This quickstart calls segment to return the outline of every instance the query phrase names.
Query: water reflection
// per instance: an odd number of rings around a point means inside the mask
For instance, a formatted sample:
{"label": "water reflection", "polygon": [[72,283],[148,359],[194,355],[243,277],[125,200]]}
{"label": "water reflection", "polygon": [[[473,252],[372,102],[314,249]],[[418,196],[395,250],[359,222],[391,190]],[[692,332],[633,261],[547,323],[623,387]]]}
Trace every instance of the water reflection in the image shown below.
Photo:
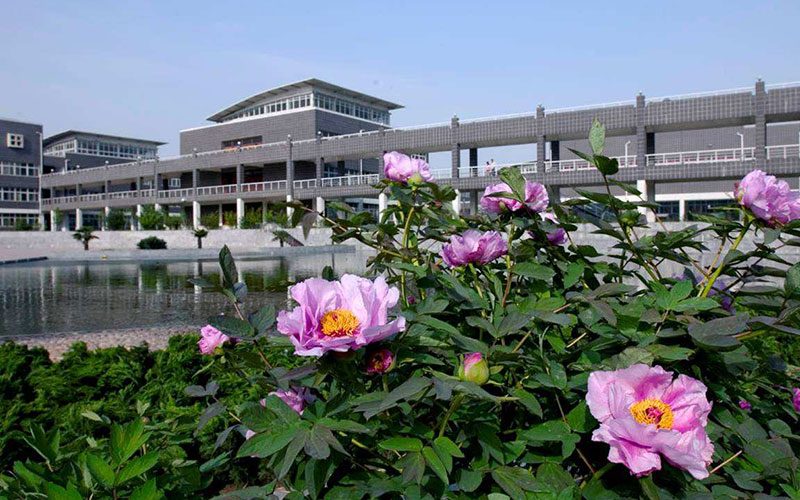
{"label": "water reflection", "polygon": [[[178,262],[39,264],[0,267],[0,337],[68,332],[87,332],[111,329],[185,325],[200,325],[209,315],[228,310],[224,299],[218,294],[200,289],[187,281],[192,277],[201,276],[214,283],[220,283],[220,272],[216,262],[185,261]],[[317,276],[325,266],[330,265],[339,273],[362,273],[367,255],[337,252],[312,255],[237,261],[239,278],[248,285],[247,309],[252,310],[270,303],[281,309],[286,305],[288,284],[312,276]]]}

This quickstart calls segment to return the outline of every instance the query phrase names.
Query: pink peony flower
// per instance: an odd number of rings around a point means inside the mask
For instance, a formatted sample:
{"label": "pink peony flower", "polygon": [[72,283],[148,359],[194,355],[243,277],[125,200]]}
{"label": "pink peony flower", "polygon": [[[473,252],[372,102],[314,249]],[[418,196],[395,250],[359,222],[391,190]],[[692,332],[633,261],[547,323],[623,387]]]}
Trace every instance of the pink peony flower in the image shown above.
{"label": "pink peony flower", "polygon": [[281,311],[277,318],[277,330],[288,336],[295,347],[295,354],[301,356],[323,356],[327,351],[346,352],[386,338],[405,329],[405,319],[401,316],[389,322],[388,310],[396,305],[400,291],[395,287],[389,287],[383,277],[378,277],[374,281],[349,274],[342,276],[341,281],[329,281],[319,278],[311,278],[291,287],[290,292],[298,306],[290,311]]}
{"label": "pink peony flower", "polygon": [[507,210],[516,211],[525,208],[534,212],[543,212],[547,207],[550,199],[544,186],[538,183],[526,181],[525,194],[525,204],[509,198],[488,196],[494,193],[512,192],[511,188],[503,182],[487,186],[481,199],[480,203],[482,209],[490,213],[498,214]]}
{"label": "pink peony flower", "polygon": [[381,349],[372,352],[367,356],[366,367],[367,373],[373,373],[380,374],[388,372],[392,368],[394,361],[393,353],[388,349]]}
{"label": "pink peony flower", "polygon": [[495,231],[482,232],[475,230],[467,230],[461,235],[451,235],[450,242],[442,246],[441,255],[445,263],[452,267],[457,267],[472,263],[486,264],[507,253],[509,246],[501,234]]}
{"label": "pink peony flower", "polygon": [[198,342],[200,352],[204,355],[212,355],[216,350],[219,347],[224,343],[231,340],[230,338],[214,327],[210,325],[207,325],[201,329],[201,338]]}
{"label": "pink peony flower", "polygon": [[[559,227],[554,230],[548,232],[546,236],[550,245],[559,246],[565,244],[568,240],[566,230],[560,227]],[[558,220],[553,212],[541,212],[540,216],[543,220],[554,224],[558,224]]]}
{"label": "pink peony flower", "polygon": [[429,166],[424,160],[413,158],[399,152],[394,151],[384,154],[384,172],[386,177],[391,180],[404,183],[409,182],[430,182],[433,178]]}
{"label": "pink peony flower", "polygon": [[[287,390],[279,389],[268,394],[270,396],[276,396],[299,415],[303,415],[304,408],[307,403],[312,403],[315,399],[315,398],[306,387],[293,387]],[[265,400],[262,400],[261,404],[265,407]]]}
{"label": "pink peony flower", "polygon": [[739,204],[747,208],[758,218],[763,220],[772,226],[776,224],[785,224],[792,220],[800,218],[800,194],[792,191],[786,181],[777,180],[775,176],[768,175],[760,170],[754,170],[746,175],[741,181],[735,185],[735,197]]}
{"label": "pink peony flower", "polygon": [[794,388],[792,391],[792,403],[796,411],[800,413],[800,388]]}
{"label": "pink peony flower", "polygon": [[752,406],[749,402],[745,400],[742,400],[738,402],[739,407],[743,410],[749,410],[753,407]]}
{"label": "pink peony flower", "polygon": [[458,375],[459,379],[472,382],[478,385],[483,385],[489,380],[489,371],[488,364],[482,354],[478,352],[474,352],[464,356],[461,364],[458,369]]}
{"label": "pink peony flower", "polygon": [[586,401],[593,416],[600,422],[600,427],[593,433],[592,440],[608,443],[611,447],[608,458],[611,462],[623,464],[635,474],[641,476],[661,469],[661,456],[676,467],[686,470],[695,478],[702,479],[708,476],[707,467],[710,463],[714,448],[705,431],[712,404],[706,399],[706,386],[696,379],[680,374],[674,381],[672,372],[666,372],[663,368],[637,364],[628,368],[614,371],[598,371],[590,374]]}

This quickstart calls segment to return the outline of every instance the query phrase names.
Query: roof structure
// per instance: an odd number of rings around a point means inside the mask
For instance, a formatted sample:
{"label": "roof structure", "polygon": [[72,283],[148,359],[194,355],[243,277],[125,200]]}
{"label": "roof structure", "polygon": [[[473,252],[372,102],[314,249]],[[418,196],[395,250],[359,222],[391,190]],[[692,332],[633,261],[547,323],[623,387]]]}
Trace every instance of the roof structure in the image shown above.
{"label": "roof structure", "polygon": [[324,91],[326,90],[340,96],[357,100],[366,104],[391,110],[402,108],[404,106],[356,91],[348,89],[314,78],[304,80],[284,85],[257,93],[223,109],[208,117],[207,120],[215,122],[220,122],[226,117],[237,112],[250,107],[271,97],[277,97],[285,94],[290,91],[295,90],[302,89],[310,87]]}
{"label": "roof structure", "polygon": [[55,134],[44,139],[43,146],[47,146],[56,143],[61,140],[71,136],[88,136],[99,139],[106,139],[116,141],[125,141],[150,144],[152,145],[159,146],[166,144],[165,142],[129,137],[118,136],[89,132],[74,130],[69,130]]}

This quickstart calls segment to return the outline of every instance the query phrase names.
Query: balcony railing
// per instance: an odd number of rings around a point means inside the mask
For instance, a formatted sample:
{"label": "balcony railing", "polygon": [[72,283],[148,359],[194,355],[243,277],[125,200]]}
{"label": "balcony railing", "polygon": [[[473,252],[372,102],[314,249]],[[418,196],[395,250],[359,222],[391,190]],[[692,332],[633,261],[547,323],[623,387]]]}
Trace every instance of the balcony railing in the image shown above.
{"label": "balcony railing", "polygon": [[277,181],[268,181],[251,183],[241,184],[243,194],[244,193],[256,192],[277,191],[285,191],[287,185],[285,180],[279,180]]}
{"label": "balcony railing", "polygon": [[463,178],[472,177],[490,177],[497,176],[502,169],[512,167],[519,167],[522,174],[532,174],[537,172],[537,167],[536,162],[519,162],[515,163],[495,164],[461,167],[459,169],[459,177]]}
{"label": "balcony railing", "polygon": [[193,196],[193,188],[184,188],[182,189],[176,189],[160,191],[158,193],[158,198],[161,199],[189,198]]}
{"label": "balcony railing", "polygon": [[154,195],[154,190],[143,190],[139,191],[133,190],[131,191],[112,192],[108,193],[108,199],[124,199],[144,197],[150,197]]}
{"label": "balcony railing", "polygon": [[197,188],[197,195],[200,196],[216,195],[225,194],[235,194],[237,191],[237,184],[227,184],[229,185],[206,186]]}
{"label": "balcony railing", "polygon": [[378,184],[379,180],[379,174],[365,174],[363,175],[355,175],[339,177],[329,177],[321,179],[321,187],[341,187]]}
{"label": "balcony railing", "polygon": [[768,146],[766,149],[766,159],[775,159],[800,158],[800,144],[788,145]]}
{"label": "balcony railing", "polygon": [[755,148],[751,147],[747,148],[739,148],[697,151],[666,153],[652,154],[646,155],[647,166],[663,166],[689,164],[700,164],[725,162],[748,161],[755,159]]}

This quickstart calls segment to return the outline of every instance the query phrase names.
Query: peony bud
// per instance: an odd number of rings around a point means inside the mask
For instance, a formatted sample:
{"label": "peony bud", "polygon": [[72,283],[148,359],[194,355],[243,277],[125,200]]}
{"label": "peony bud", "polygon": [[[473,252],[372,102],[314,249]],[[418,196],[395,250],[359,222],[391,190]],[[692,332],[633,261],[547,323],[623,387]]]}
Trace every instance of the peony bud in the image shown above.
{"label": "peony bud", "polygon": [[485,384],[489,378],[489,369],[488,364],[481,353],[476,352],[465,355],[458,369],[458,375],[459,379],[472,382],[479,385]]}
{"label": "peony bud", "polygon": [[366,362],[366,369],[367,373],[372,373],[381,374],[389,372],[394,368],[395,360],[392,353],[389,349],[380,349],[368,354]]}
{"label": "peony bud", "polygon": [[753,407],[752,406],[749,402],[745,400],[741,400],[738,404],[741,409],[744,410],[749,410]]}
{"label": "peony bud", "polygon": [[201,329],[201,338],[198,343],[201,354],[206,355],[213,355],[219,347],[226,342],[230,341],[230,338],[214,327],[210,325],[207,325]]}

